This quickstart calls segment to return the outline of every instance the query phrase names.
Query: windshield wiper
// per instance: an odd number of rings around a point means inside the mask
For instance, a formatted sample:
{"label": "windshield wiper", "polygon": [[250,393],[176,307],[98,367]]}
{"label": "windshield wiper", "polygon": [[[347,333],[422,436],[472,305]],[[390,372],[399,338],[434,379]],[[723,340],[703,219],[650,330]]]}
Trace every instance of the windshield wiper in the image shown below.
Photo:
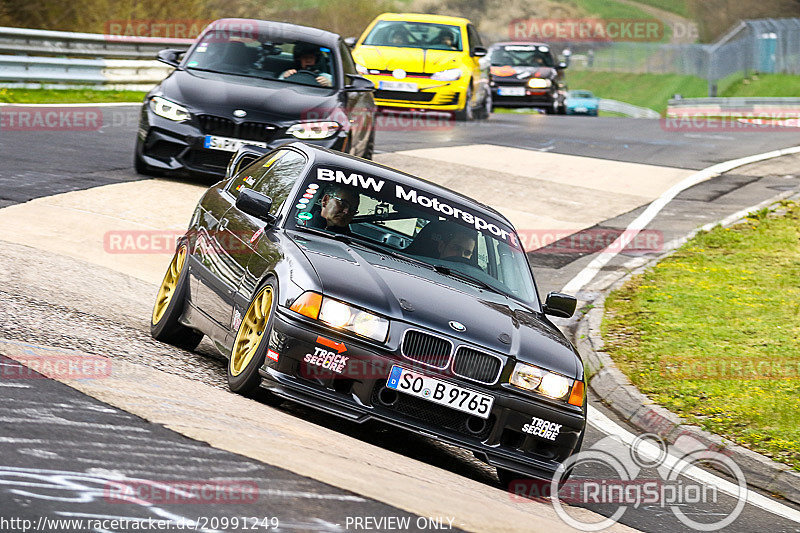
{"label": "windshield wiper", "polygon": [[485,289],[505,296],[506,294],[502,291],[481,280],[480,279],[465,273],[459,270],[440,265],[434,265],[434,269],[439,273],[459,279],[476,285]]}

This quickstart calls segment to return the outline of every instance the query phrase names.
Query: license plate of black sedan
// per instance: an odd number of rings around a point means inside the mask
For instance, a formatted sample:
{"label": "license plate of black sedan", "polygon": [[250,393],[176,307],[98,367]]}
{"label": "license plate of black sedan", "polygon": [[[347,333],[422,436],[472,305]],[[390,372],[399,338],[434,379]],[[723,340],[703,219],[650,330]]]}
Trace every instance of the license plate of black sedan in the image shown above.
{"label": "license plate of black sedan", "polygon": [[265,148],[267,147],[267,143],[259,141],[237,139],[210,135],[206,135],[204,139],[204,148],[211,149],[233,152],[238,151],[243,145],[253,145]]}
{"label": "license plate of black sedan", "polygon": [[489,417],[494,400],[493,396],[475,391],[398,366],[393,366],[387,381],[387,387],[398,391],[442,405],[485,419]]}

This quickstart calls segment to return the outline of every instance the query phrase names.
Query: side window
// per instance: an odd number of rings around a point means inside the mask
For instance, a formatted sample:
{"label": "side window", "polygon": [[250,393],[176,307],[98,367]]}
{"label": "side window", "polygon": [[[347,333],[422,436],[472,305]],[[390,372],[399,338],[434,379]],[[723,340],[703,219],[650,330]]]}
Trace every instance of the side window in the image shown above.
{"label": "side window", "polygon": [[[345,75],[350,74],[357,74],[356,67],[349,48],[342,42],[340,42],[339,45],[340,54],[342,58],[342,65],[343,71]],[[345,84],[349,83],[349,80],[345,79]]]}
{"label": "side window", "polygon": [[235,198],[242,188],[249,188],[271,197],[273,202],[272,213],[276,212],[279,207],[286,199],[294,184],[299,177],[306,162],[305,157],[298,153],[290,150],[279,150],[273,154],[265,161],[260,159],[242,170],[231,182],[228,190]]}
{"label": "side window", "polygon": [[479,35],[477,31],[471,23],[467,27],[468,36],[469,40],[469,50],[473,50],[476,46],[483,47],[483,45]]}

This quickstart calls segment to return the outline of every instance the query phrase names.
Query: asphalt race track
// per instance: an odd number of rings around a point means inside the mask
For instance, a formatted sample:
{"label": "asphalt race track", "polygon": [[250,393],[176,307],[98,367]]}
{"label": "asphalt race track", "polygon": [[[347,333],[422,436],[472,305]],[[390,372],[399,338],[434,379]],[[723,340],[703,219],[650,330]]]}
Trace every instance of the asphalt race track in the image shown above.
{"label": "asphalt race track", "polygon": [[[110,230],[181,230],[205,184],[174,180],[151,180],[132,171],[136,106],[104,107],[104,126],[95,132],[0,131],[0,355],[0,392],[4,398],[0,442],[0,517],[49,518],[127,517],[133,519],[180,517],[199,522],[200,517],[277,517],[280,530],[333,531],[420,529],[570,530],[546,503],[517,498],[498,489],[493,470],[465,453],[427,438],[410,436],[387,427],[346,423],[288,403],[277,410],[226,392],[223,361],[206,342],[192,354],[150,340],[147,325],[155,288],[171,253],[114,254],[102,239]],[[376,160],[444,184],[499,208],[533,239],[560,232],[622,230],[653,200],[697,170],[720,162],[799,144],[796,133],[781,130],[720,132],[669,131],[661,121],[495,113],[489,121],[400,131],[389,123],[378,134]],[[800,191],[797,155],[741,167],[681,192],[648,226],[664,245],[697,227],[763,201]],[[200,505],[190,501],[121,505],[108,496],[109,484],[233,479],[257,490],[257,501]],[[112,362],[113,375],[61,384],[20,367],[13,359],[44,350],[86,354]],[[529,252],[540,294],[563,287],[593,258],[593,252],[551,253],[547,247]],[[796,506],[778,501],[774,509],[748,504],[727,531],[800,531]],[[615,530],[691,531],[668,507],[653,505],[626,509]],[[682,514],[699,521],[721,519],[735,508],[736,499],[721,493],[715,502],[681,504]],[[583,449],[608,446],[618,455],[630,453],[596,428],[590,426]],[[615,512],[615,504],[582,505],[569,514],[596,521]],[[612,260],[602,271],[607,274],[643,253],[624,252]],[[602,479],[602,466],[577,468],[577,478]],[[358,517],[392,517],[392,522],[355,522]],[[638,479],[659,479],[657,470],[644,468]],[[199,529],[225,530],[220,522]],[[614,419],[600,404],[592,405]]]}

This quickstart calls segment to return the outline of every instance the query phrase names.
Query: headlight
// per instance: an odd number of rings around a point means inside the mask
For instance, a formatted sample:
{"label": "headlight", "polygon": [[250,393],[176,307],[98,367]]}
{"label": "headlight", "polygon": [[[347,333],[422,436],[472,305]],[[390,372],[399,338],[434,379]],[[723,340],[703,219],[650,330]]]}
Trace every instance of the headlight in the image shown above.
{"label": "headlight", "polygon": [[546,396],[556,399],[564,399],[570,391],[574,381],[581,384],[580,392],[583,393],[582,383],[531,365],[518,362],[516,364],[509,381],[510,384],[523,389],[540,393]]}
{"label": "headlight", "polygon": [[328,138],[337,133],[341,127],[340,123],[333,121],[321,121],[317,122],[302,122],[289,127],[286,133],[300,139],[314,139],[316,140]]}
{"label": "headlight", "polygon": [[187,109],[171,101],[161,97],[155,96],[150,101],[150,109],[156,114],[167,119],[179,122],[190,119],[190,115]]}
{"label": "headlight", "polygon": [[552,85],[551,81],[547,79],[537,78],[532,78],[527,82],[528,88],[541,89],[548,88]]}
{"label": "headlight", "polygon": [[461,76],[461,70],[457,68],[452,68],[454,69],[450,69],[434,73],[431,77],[431,79],[441,81],[454,81],[458,80]]}
{"label": "headlight", "polygon": [[334,328],[347,330],[361,336],[370,338],[379,342],[384,342],[388,332],[389,320],[354,307],[340,301],[325,297],[313,292],[306,292],[295,301],[290,308],[299,313],[322,322]]}

